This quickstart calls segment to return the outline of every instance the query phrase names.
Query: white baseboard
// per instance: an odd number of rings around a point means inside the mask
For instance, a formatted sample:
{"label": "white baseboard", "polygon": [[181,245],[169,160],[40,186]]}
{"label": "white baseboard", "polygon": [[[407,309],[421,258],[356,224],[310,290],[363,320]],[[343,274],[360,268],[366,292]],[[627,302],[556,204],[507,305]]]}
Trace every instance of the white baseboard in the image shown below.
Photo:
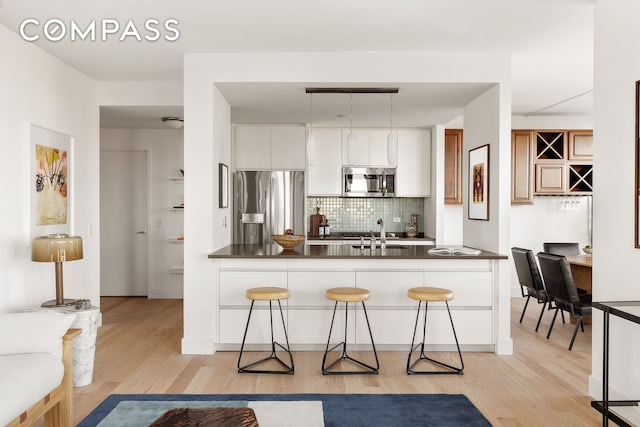
{"label": "white baseboard", "polygon": [[216,351],[216,347],[214,341],[212,337],[182,337],[182,354],[214,355]]}

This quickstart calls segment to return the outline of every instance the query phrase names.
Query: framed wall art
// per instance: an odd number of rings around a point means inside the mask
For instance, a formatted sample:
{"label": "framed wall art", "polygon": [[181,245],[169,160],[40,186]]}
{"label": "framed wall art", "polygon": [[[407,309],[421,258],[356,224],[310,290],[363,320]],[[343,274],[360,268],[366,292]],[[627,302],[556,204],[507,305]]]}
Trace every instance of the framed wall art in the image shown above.
{"label": "framed wall art", "polygon": [[490,180],[489,157],[489,143],[488,144],[469,150],[469,175],[468,208],[468,215],[469,219],[478,220],[489,220],[489,184]]}
{"label": "framed wall art", "polygon": [[29,230],[29,242],[34,238],[39,236],[58,233],[73,235],[73,210],[74,172],[73,160],[74,138],[68,135],[51,130],[29,123],[27,127],[27,143],[28,173],[27,182]]}
{"label": "framed wall art", "polygon": [[228,174],[229,174],[227,165],[219,162],[219,208],[228,208]]}

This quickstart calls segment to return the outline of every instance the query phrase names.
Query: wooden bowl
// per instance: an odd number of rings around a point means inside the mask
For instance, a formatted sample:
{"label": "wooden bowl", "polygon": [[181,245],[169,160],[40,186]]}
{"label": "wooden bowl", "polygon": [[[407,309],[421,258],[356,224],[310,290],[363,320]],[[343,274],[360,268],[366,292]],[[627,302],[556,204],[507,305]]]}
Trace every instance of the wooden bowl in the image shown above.
{"label": "wooden bowl", "polygon": [[305,236],[301,235],[292,235],[272,234],[272,240],[285,249],[292,249],[305,241]]}

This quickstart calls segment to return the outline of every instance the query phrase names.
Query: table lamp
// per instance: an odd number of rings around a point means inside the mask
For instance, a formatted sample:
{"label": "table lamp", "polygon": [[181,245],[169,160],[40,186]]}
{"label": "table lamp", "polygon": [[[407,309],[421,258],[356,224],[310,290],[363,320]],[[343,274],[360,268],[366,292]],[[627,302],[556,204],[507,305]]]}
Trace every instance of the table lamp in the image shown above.
{"label": "table lamp", "polygon": [[41,236],[34,239],[32,245],[32,261],[41,262],[55,262],[56,282],[56,299],[42,303],[41,307],[62,307],[76,304],[76,300],[68,299],[64,299],[63,292],[63,282],[62,263],[66,261],[78,260],[83,258],[83,253],[82,240],[80,236],[69,236],[66,234],[56,234]]}

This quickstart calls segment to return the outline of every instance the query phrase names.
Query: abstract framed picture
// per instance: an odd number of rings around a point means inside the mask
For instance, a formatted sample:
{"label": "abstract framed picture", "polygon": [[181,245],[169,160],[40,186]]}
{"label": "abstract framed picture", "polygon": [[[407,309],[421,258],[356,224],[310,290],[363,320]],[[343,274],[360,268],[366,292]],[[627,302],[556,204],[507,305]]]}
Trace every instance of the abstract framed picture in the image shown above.
{"label": "abstract framed picture", "polygon": [[489,185],[490,181],[489,156],[489,144],[488,144],[469,150],[469,165],[468,218],[474,220],[489,220]]}
{"label": "abstract framed picture", "polygon": [[223,163],[219,163],[219,208],[228,208],[228,176],[229,174],[227,165]]}
{"label": "abstract framed picture", "polygon": [[34,238],[39,236],[59,233],[73,235],[73,157],[74,141],[73,137],[32,124],[28,124],[27,132],[28,150],[28,172],[27,185],[29,197],[29,242]]}

